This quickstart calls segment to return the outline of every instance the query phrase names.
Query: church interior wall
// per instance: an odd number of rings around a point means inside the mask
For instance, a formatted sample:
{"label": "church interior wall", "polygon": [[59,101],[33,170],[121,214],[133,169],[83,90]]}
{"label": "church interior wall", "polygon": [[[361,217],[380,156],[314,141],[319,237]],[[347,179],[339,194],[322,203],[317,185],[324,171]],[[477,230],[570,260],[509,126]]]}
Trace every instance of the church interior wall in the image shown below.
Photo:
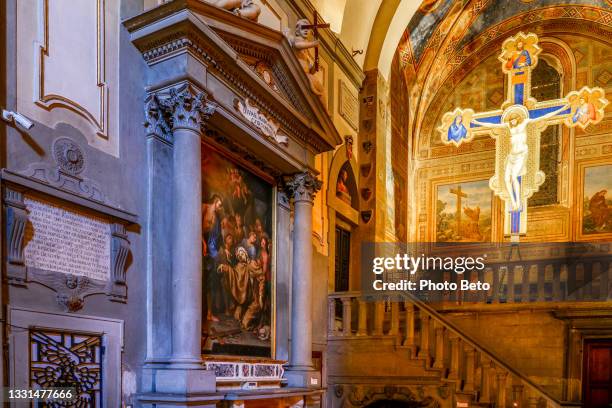
{"label": "church interior wall", "polygon": [[449,312],[444,315],[468,333],[472,334],[482,346],[499,356],[560,399],[564,399],[564,391],[568,384],[563,381],[566,372],[568,339],[568,330],[564,322],[554,317],[549,310],[516,310],[506,311],[502,308],[480,312]]}
{"label": "church interior wall", "polygon": [[[104,4],[103,20],[96,24],[95,13],[54,2],[34,2],[8,1],[16,7],[17,18],[8,20],[7,31],[18,37],[15,64],[8,67],[14,71],[14,80],[7,82],[9,99],[6,106],[19,111],[34,120],[35,126],[26,133],[7,126],[7,152],[6,169],[19,174],[29,175],[33,168],[54,168],[58,166],[52,147],[55,140],[65,137],[76,143],[84,156],[84,169],[80,175],[102,191],[104,203],[137,215],[138,223],[128,227],[127,236],[130,248],[126,278],[127,299],[125,303],[112,302],[103,294],[87,296],[81,309],[75,312],[68,312],[56,300],[56,291],[37,283],[30,283],[25,287],[10,285],[4,301],[13,309],[23,308],[49,317],[48,326],[69,330],[94,332],[101,329],[95,319],[109,319],[116,322],[126,335],[121,340],[119,363],[116,367],[118,384],[108,396],[110,401],[119,401],[123,386],[124,400],[130,404],[138,387],[136,375],[144,358],[147,334],[145,313],[147,292],[146,281],[146,248],[142,224],[146,211],[144,139],[141,124],[143,120],[142,100],[144,95],[143,64],[140,55],[129,43],[127,33],[119,23],[121,19],[142,10],[138,2],[115,1],[97,2],[93,4]],[[53,64],[43,66],[38,78],[31,70],[35,65],[30,58],[41,54],[33,49],[41,33],[35,29],[37,15],[46,16],[51,27],[49,55],[57,58]],[[54,89],[58,102],[45,106],[37,102],[34,89],[39,78]],[[71,314],[86,325],[81,328],[54,317]],[[96,59],[95,37],[104,31],[103,48]],[[54,39],[58,26],[65,23],[70,19],[70,37],[64,30]],[[95,75],[104,69],[107,75],[102,84],[95,83]],[[92,57],[74,58],[68,56],[82,51],[85,55],[94,52]],[[91,93],[92,89],[105,89],[104,97]],[[82,33],[81,42],[74,30],[77,26]],[[73,107],[73,103],[82,106],[82,111]],[[59,61],[56,52],[63,56]]]}
{"label": "church interior wall", "polygon": [[[17,2],[17,49],[18,80],[17,109],[35,119],[52,127],[60,123],[67,123],[80,129],[88,143],[114,156],[119,156],[119,70],[120,2],[116,0],[101,2],[79,3],[78,7],[70,7],[68,2],[55,2],[27,0]],[[84,29],[79,37],[72,35],[72,27],[80,23]],[[64,81],[65,75],[69,75],[72,81],[81,85],[74,88]],[[84,58],[75,61],[68,58],[76,51]]]}
{"label": "church interior wall", "polygon": [[[171,164],[171,150],[164,146],[152,148],[145,138],[143,101],[150,85],[185,74],[199,79],[220,101],[234,97],[227,84],[186,57],[147,66],[121,21],[163,4],[165,0],[95,1],[104,6],[103,28],[92,9],[74,8],[64,14],[47,0],[7,0],[17,17],[8,21],[9,43],[17,44],[15,64],[10,66],[6,107],[24,112],[36,125],[29,133],[6,127],[6,170],[24,174],[37,166],[58,168],[52,145],[59,138],[68,138],[78,145],[84,155],[85,167],[81,175],[101,187],[107,204],[136,215],[138,221],[128,226],[127,301],[111,302],[104,293],[85,297],[81,310],[68,312],[58,303],[55,291],[40,284],[10,285],[3,301],[12,310],[26,309],[33,315],[66,316],[64,330],[73,322],[84,331],[95,330],[96,321],[110,322],[108,330],[123,331],[119,381],[122,386],[112,390],[115,396],[122,392],[125,404],[134,404],[142,386],[141,369],[147,356],[169,354],[172,348],[171,301],[167,292],[172,283],[168,268],[171,240],[159,239],[171,228],[172,196],[148,197],[151,157]],[[345,401],[358,401],[363,390],[377,390],[391,381],[407,388],[404,395],[436,395],[442,406],[452,406],[432,374],[410,357],[410,349],[389,336],[329,340],[329,294],[334,291],[335,226],[352,231],[349,292],[360,290],[359,254],[361,241],[456,240],[438,231],[437,212],[442,193],[461,183],[469,190],[465,205],[488,213],[489,220],[470,238],[482,241],[502,241],[503,203],[488,190],[488,179],[494,174],[494,144],[490,137],[480,137],[460,148],[442,145],[436,126],[442,114],[458,105],[480,111],[499,108],[505,96],[504,81],[495,52],[500,47],[487,45],[480,54],[471,56],[475,66],[448,79],[422,114],[421,122],[415,121],[415,85],[405,73],[401,53],[396,52],[389,78],[375,69],[362,74],[359,65],[366,55],[354,56],[325,31],[320,49],[328,113],[344,143],[315,156],[311,150],[295,144],[286,149],[317,174],[325,187],[316,195],[312,212],[312,344],[323,374],[321,386],[328,387],[327,407],[345,406]],[[549,309],[513,309],[503,305],[484,312],[459,310],[443,313],[449,320],[560,399],[567,396],[568,383],[560,379],[567,375],[569,327]],[[585,128],[563,129],[558,204],[539,207],[530,213],[528,240],[544,241],[605,241],[612,238],[612,231],[585,219],[592,192],[605,188],[605,172],[612,167],[611,118]],[[609,39],[577,29],[575,33],[554,33],[542,41],[556,51],[541,57],[562,71],[563,90],[597,85],[612,94]],[[292,315],[293,207],[280,191],[275,196],[275,272],[273,358],[285,361],[290,360]],[[299,17],[312,15],[313,4],[306,0],[254,0],[263,10],[259,23],[290,35]],[[84,36],[69,36],[66,29],[50,42],[49,55],[32,50],[42,34],[36,12],[41,13],[52,27],[66,19],[77,20]],[[350,162],[356,184],[357,205],[337,201],[335,187],[344,158]],[[35,96],[41,83],[58,94],[45,102]],[[37,56],[50,59],[59,47],[62,57],[35,70]],[[172,178],[172,169],[160,169],[158,185]],[[97,50],[90,39],[103,38],[103,47]],[[347,157],[347,136],[351,136],[351,158]],[[255,155],[272,156],[263,147]],[[82,53],[82,58],[66,57],[71,52]],[[159,212],[152,215],[151,201]],[[150,222],[158,218],[166,220],[160,224]],[[391,316],[385,305],[384,318]],[[366,7],[379,7],[377,1]]]}
{"label": "church interior wall", "polygon": [[[433,103],[423,124],[417,151],[419,167],[417,182],[426,197],[422,194],[417,198],[420,204],[416,214],[420,222],[418,239],[435,240],[435,217],[436,187],[441,184],[450,184],[479,179],[474,175],[479,172],[479,176],[483,181],[493,175],[494,140],[486,136],[477,137],[474,142],[457,148],[443,145],[434,124],[439,123],[441,114],[457,106],[473,106],[476,111],[495,109],[504,98],[503,77],[497,67],[499,63],[495,55],[487,56],[468,74],[448,82],[440,92],[437,101],[447,100],[443,103]],[[545,160],[560,160],[559,192],[556,204],[536,207],[529,213],[530,221],[527,240],[567,241],[577,238],[578,220],[578,205],[569,199],[578,195],[582,176],[579,171],[582,161],[587,160],[591,163],[610,163],[610,157],[606,150],[578,147],[590,144],[589,139],[596,140],[597,136],[607,132],[610,120],[604,120],[600,124],[589,127],[587,131],[580,129],[562,129],[561,158],[546,157]],[[571,58],[579,57],[579,64],[563,64],[566,71],[562,73],[562,88],[589,86],[600,86],[605,90],[610,91],[610,82],[604,67],[608,47],[603,39],[593,41],[580,34],[554,36],[548,44],[543,38],[544,56],[548,52],[565,52],[556,49],[554,41],[564,44],[572,53]],[[501,206],[495,196],[487,205],[495,207],[498,214],[492,215],[501,222]],[[493,240],[501,240],[500,229],[494,227]],[[576,67],[575,72],[571,72],[572,65]],[[472,205],[482,204],[475,201]]]}

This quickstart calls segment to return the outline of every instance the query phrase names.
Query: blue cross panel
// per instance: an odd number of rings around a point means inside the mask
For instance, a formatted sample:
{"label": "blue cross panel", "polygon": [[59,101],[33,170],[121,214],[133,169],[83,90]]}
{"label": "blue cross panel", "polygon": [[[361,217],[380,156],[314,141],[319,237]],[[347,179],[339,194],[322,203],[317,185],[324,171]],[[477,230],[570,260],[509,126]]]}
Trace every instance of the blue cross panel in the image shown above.
{"label": "blue cross panel", "polygon": [[[565,105],[561,104],[559,105],[545,108],[541,108],[529,110],[529,115],[530,119],[532,119],[540,117],[557,110],[564,106]],[[571,110],[570,106],[565,110],[561,111],[558,115],[563,115],[570,114]]]}
{"label": "blue cross panel", "polygon": [[[485,117],[477,120],[484,123],[499,124],[501,123],[501,115],[496,116]],[[481,127],[480,125],[476,124],[473,122],[471,122],[470,125],[471,128],[476,128]]]}
{"label": "blue cross panel", "polygon": [[[522,208],[520,208],[518,209],[520,210],[510,211],[511,217],[510,223],[511,225],[511,233],[514,234],[518,234],[520,231],[520,219]],[[520,184],[522,189],[522,176],[518,177],[519,183]],[[516,196],[513,191],[512,193],[516,200]],[[522,207],[522,203],[521,202],[521,207]]]}
{"label": "blue cross panel", "polygon": [[[519,84],[515,84],[514,87],[514,103],[517,104],[524,104],[524,88],[525,83],[521,83]],[[519,74],[518,72],[517,75]],[[522,74],[524,73],[519,73]]]}

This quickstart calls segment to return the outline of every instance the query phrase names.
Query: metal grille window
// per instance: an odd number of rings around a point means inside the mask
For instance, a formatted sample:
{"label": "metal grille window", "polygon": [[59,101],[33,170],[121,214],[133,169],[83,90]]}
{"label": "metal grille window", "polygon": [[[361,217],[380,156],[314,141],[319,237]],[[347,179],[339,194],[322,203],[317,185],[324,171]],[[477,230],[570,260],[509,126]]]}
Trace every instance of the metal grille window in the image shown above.
{"label": "metal grille window", "polygon": [[104,349],[101,336],[82,333],[48,330],[40,330],[32,329],[30,333],[30,384],[33,389],[44,388],[76,388],[76,399],[69,403],[65,401],[51,402],[37,402],[34,406],[38,408],[58,408],[70,406],[82,408],[103,408],[102,395],[102,362]]}

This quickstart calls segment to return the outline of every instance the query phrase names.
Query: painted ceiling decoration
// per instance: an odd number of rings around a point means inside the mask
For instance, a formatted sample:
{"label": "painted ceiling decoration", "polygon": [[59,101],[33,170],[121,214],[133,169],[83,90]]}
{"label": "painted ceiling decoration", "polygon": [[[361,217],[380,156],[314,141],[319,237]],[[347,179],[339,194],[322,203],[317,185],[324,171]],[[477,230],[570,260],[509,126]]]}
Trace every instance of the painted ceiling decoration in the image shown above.
{"label": "painted ceiling decoration", "polygon": [[514,16],[532,11],[538,8],[561,5],[570,7],[569,16],[580,16],[575,10],[571,11],[572,5],[583,5],[610,9],[610,2],[606,0],[568,0],[564,1],[556,0],[477,0],[473,1],[465,0],[424,0],[419,8],[409,22],[406,28],[413,64],[418,64],[426,48],[434,48],[439,41],[443,30],[438,29],[443,21],[453,17],[454,12],[463,9],[466,5],[470,4],[469,12],[472,16],[471,23],[466,29],[460,40],[456,43],[456,47],[461,48],[470,43],[481,33],[505,20]]}
{"label": "painted ceiling decoration", "polygon": [[398,46],[400,62],[410,92],[409,115],[412,123],[411,132],[421,134],[429,128],[436,115],[432,112],[426,115],[430,107],[439,105],[449,84],[457,84],[475,68],[474,56],[486,57],[496,52],[505,38],[538,21],[536,32],[540,37],[548,33],[563,32],[571,25],[573,31],[609,39],[612,26],[612,5],[604,0],[448,0],[429,0],[424,2],[409,23]]}
{"label": "painted ceiling decoration", "polygon": [[409,39],[412,49],[413,61],[419,61],[426,46],[432,34],[440,22],[446,15],[454,2],[453,0],[425,0],[417,12],[410,21],[407,28],[409,35]]}

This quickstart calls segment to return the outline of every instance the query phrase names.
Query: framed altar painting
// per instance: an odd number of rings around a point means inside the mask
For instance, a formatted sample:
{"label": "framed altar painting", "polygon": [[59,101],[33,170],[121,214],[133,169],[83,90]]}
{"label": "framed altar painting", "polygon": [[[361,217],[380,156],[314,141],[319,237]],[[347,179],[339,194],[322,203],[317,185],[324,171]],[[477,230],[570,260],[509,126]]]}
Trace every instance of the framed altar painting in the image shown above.
{"label": "framed altar painting", "polygon": [[208,146],[204,146],[202,154],[202,209],[203,303],[203,354],[272,357],[274,330],[273,312],[274,290],[273,234],[274,228],[274,190],[272,184]]}
{"label": "framed altar painting", "polygon": [[435,211],[434,217],[434,232],[432,241],[460,243],[491,242],[492,234],[493,194],[489,187],[488,179],[472,181],[461,181],[450,183],[433,184],[434,204],[431,208]]}
{"label": "framed altar painting", "polygon": [[578,175],[578,202],[576,203],[577,211],[577,237],[581,240],[595,240],[608,239],[612,238],[612,176],[612,163],[605,164],[599,163],[580,163]]}

